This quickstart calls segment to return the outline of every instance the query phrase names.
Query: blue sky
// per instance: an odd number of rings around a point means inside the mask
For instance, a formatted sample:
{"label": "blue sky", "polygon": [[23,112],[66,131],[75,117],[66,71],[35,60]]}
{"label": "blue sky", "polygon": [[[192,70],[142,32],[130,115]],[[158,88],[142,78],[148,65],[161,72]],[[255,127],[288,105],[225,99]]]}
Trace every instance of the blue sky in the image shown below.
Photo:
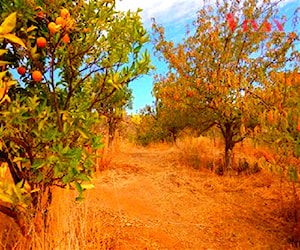
{"label": "blue sky", "polygon": [[[173,40],[175,43],[180,41],[185,35],[187,25],[191,25],[192,21],[196,19],[196,12],[201,6],[204,0],[152,0],[148,1],[134,0],[117,0],[117,9],[123,10],[125,11],[129,9],[134,11],[138,8],[144,9],[141,14],[144,26],[151,35],[151,18],[154,17],[157,23],[161,25],[165,28],[165,35],[168,40]],[[151,72],[148,76],[144,76],[130,83],[130,86],[133,90],[133,94],[134,98],[133,103],[133,109],[128,111],[130,113],[136,113],[147,104],[150,105],[153,103],[154,99],[151,94],[153,83],[153,77],[156,72]],[[281,7],[279,15],[284,14],[289,18],[299,6],[300,9],[300,3],[296,0],[285,0],[281,5]],[[158,60],[153,54],[153,46],[151,43],[146,46],[151,55],[152,63],[156,68],[158,73],[163,73],[166,69],[166,65]],[[284,30],[290,29],[287,25]],[[299,32],[300,26],[297,31]]]}

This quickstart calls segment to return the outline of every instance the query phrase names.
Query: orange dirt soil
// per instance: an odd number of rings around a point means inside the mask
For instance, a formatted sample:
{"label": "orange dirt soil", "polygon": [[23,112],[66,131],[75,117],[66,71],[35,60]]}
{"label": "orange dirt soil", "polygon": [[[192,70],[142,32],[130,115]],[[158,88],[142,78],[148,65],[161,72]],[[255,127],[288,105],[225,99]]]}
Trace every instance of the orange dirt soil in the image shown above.
{"label": "orange dirt soil", "polygon": [[280,187],[279,178],[266,171],[251,175],[229,176],[219,176],[206,169],[197,170],[179,164],[177,147],[159,145],[155,147],[142,148],[132,147],[121,147],[119,151],[113,155],[112,161],[108,167],[98,172],[97,177],[94,181],[95,189],[89,190],[85,193],[86,201],[80,205],[73,203],[74,193],[65,191],[56,191],[53,203],[50,209],[48,243],[48,249],[295,249],[291,241],[297,240],[299,229],[294,225],[292,194],[290,184],[284,182]]}

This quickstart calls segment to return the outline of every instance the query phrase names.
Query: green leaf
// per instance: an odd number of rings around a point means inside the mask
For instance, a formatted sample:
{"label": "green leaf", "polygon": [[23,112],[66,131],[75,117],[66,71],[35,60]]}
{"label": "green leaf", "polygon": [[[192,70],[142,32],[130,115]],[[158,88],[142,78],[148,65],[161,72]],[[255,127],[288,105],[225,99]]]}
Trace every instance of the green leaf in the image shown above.
{"label": "green leaf", "polygon": [[62,181],[65,185],[66,184],[69,182],[69,178],[66,176],[65,175],[62,179]]}
{"label": "green leaf", "polygon": [[76,202],[83,202],[84,201],[84,197],[77,197],[75,198]]}
{"label": "green leaf", "polygon": [[33,169],[39,169],[46,165],[47,163],[45,161],[41,160],[35,160],[32,166]]}
{"label": "green leaf", "polygon": [[81,173],[81,174],[78,175],[78,179],[85,181],[87,181],[87,182],[91,180],[85,175]]}
{"label": "green leaf", "polygon": [[39,183],[42,181],[43,177],[42,173],[40,172],[39,172],[36,180],[38,184]]}
{"label": "green leaf", "polygon": [[298,177],[297,170],[295,167],[291,167],[290,170],[290,180],[294,182],[297,182]]}
{"label": "green leaf", "polygon": [[78,129],[78,130],[84,139],[89,139],[90,137],[89,133],[84,129]]}
{"label": "green leaf", "polygon": [[83,190],[80,183],[76,182],[75,181],[75,186],[81,197]]}
{"label": "green leaf", "polygon": [[0,34],[6,34],[12,32],[16,26],[17,14],[17,12],[14,12],[9,15],[9,16],[5,18],[4,22],[1,24],[0,29]]}

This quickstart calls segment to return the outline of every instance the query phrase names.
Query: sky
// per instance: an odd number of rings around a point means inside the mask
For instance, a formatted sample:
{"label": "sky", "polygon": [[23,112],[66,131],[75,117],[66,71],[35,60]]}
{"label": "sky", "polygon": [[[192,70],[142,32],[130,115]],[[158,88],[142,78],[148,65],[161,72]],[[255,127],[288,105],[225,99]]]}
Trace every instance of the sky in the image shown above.
{"label": "sky", "polygon": [[[126,0],[116,0],[116,8],[119,10],[126,11],[129,9],[135,12],[139,7],[143,10],[141,13],[142,20],[145,28],[151,35],[151,18],[154,17],[157,23],[165,28],[165,33],[167,40],[173,40],[175,43],[180,41],[185,35],[187,25],[191,25],[192,21],[196,19],[196,13],[200,8],[204,0]],[[162,73],[166,71],[166,65],[157,59],[153,54],[153,45],[151,42],[145,46],[151,55],[152,64],[156,67],[156,72],[150,72],[150,74],[142,77],[130,83],[130,87],[132,88],[134,97],[132,110],[128,110],[128,113],[138,113],[140,109],[147,105],[153,104],[154,99],[151,93],[153,85],[153,76],[157,73]],[[284,14],[288,17],[290,17],[300,5],[299,0],[285,0],[281,5],[279,14]],[[299,26],[298,33],[300,28]]]}

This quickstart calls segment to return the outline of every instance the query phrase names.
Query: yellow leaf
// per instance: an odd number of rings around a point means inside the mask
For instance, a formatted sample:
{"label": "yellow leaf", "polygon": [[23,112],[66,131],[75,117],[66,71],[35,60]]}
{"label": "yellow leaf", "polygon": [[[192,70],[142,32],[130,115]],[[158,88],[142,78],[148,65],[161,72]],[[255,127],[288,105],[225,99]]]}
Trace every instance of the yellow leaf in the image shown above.
{"label": "yellow leaf", "polygon": [[3,202],[5,202],[13,204],[13,202],[10,197],[4,194],[0,194],[0,200]]}
{"label": "yellow leaf", "polygon": [[6,75],[7,71],[8,70],[0,72],[0,79],[1,79]]}
{"label": "yellow leaf", "polygon": [[16,25],[17,16],[17,12],[15,12],[9,15],[9,16],[5,18],[4,22],[1,24],[0,29],[0,34],[7,34],[11,32],[12,32]]}
{"label": "yellow leaf", "polygon": [[35,46],[31,48],[31,53],[34,58],[36,55],[37,50],[37,46]]}
{"label": "yellow leaf", "polygon": [[92,184],[81,184],[81,187],[84,189],[92,189],[96,187]]}
{"label": "yellow leaf", "polygon": [[18,37],[12,34],[5,34],[1,36],[3,37],[14,43],[16,43],[24,47],[25,49],[26,47],[26,46],[22,40]]}
{"label": "yellow leaf", "polygon": [[3,177],[1,178],[5,177],[5,175],[8,169],[8,164],[6,163],[1,163],[0,166],[0,177]]}
{"label": "yellow leaf", "polygon": [[26,31],[29,32],[30,32],[36,29],[38,27],[34,26],[29,27]]}
{"label": "yellow leaf", "polygon": [[244,124],[242,123],[240,128],[240,132],[242,136],[246,133],[246,129]]}
{"label": "yellow leaf", "polygon": [[15,157],[13,160],[13,162],[18,162],[22,160],[24,158],[19,157]]}
{"label": "yellow leaf", "polygon": [[24,184],[24,188],[28,193],[31,189],[31,188],[27,181],[26,180]]}
{"label": "yellow leaf", "polygon": [[29,206],[27,205],[23,202],[21,202],[17,204],[18,207],[25,211],[25,209]]}
{"label": "yellow leaf", "polygon": [[18,81],[9,81],[6,83],[8,87],[15,85],[17,82]]}
{"label": "yellow leaf", "polygon": [[38,188],[34,189],[30,192],[32,193],[40,191],[40,189]]}
{"label": "yellow leaf", "polygon": [[4,66],[8,64],[10,64],[10,62],[6,61],[0,61],[0,66]]}
{"label": "yellow leaf", "polygon": [[8,100],[6,101],[11,102],[11,100],[9,96],[7,95],[6,94],[4,98],[0,100],[0,104],[1,104],[5,101]]}
{"label": "yellow leaf", "polygon": [[7,89],[6,86],[4,87],[0,87],[0,104],[2,100],[6,94]]}
{"label": "yellow leaf", "polygon": [[0,49],[0,56],[1,56],[6,53],[7,53],[7,50],[5,49]]}

